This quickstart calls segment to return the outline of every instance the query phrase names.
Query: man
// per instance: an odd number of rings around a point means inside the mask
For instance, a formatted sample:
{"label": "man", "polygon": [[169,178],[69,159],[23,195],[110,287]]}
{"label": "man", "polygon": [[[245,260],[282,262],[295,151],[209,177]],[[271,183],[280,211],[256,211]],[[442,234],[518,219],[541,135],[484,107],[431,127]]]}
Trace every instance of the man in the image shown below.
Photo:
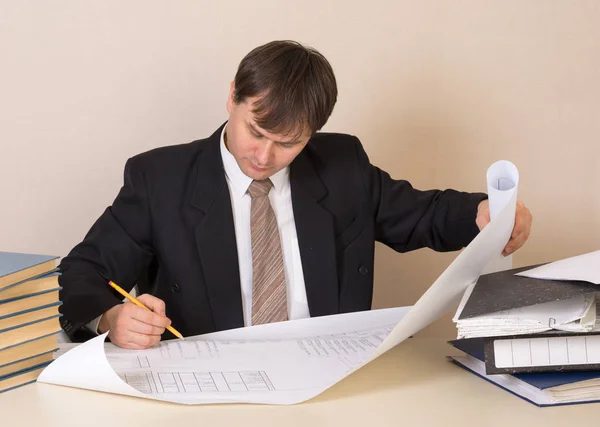
{"label": "man", "polygon": [[[276,321],[371,309],[373,285],[374,241],[379,241],[402,253],[426,246],[438,251],[457,250],[467,245],[490,220],[486,194],[471,194],[448,190],[417,191],[408,182],[394,179],[370,163],[358,139],[350,135],[317,133],[329,118],[337,98],[336,80],[328,61],[316,51],[288,41],[276,41],[254,49],[241,62],[227,100],[229,120],[209,138],[182,145],[159,148],[129,159],[125,167],[125,183],[115,200],[61,264],[62,327],[74,340],[81,339],[81,332],[108,333],[109,340],[120,346],[139,350],[157,344],[170,321],[185,336]],[[527,240],[531,224],[531,214],[519,203],[513,235],[504,252],[510,254]],[[129,291],[136,285],[149,311],[125,301],[107,285],[110,279]]]}

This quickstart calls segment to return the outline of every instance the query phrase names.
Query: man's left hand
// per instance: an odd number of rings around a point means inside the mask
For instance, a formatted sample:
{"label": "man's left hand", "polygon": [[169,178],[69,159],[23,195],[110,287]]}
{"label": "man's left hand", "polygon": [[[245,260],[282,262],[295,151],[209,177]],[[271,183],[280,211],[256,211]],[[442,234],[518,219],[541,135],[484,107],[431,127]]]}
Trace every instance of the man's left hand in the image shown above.
{"label": "man's left hand", "polygon": [[[503,251],[503,255],[507,256],[513,253],[522,246],[528,238],[530,233],[532,222],[532,215],[529,209],[520,201],[518,201],[516,207],[514,227],[509,241]],[[484,200],[479,205],[476,219],[476,223],[481,231],[490,221],[489,200]]]}

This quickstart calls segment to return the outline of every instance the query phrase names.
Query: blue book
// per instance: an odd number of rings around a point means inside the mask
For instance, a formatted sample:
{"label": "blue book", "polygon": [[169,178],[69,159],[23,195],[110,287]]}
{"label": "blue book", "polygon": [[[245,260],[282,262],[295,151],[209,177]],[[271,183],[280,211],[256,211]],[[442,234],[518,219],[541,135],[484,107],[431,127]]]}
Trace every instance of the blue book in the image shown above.
{"label": "blue book", "polygon": [[54,317],[60,314],[59,311],[59,306],[63,303],[56,301],[52,304],[40,307],[36,307],[14,315],[10,315],[3,318],[0,317],[0,338],[1,334],[10,330],[35,323],[44,320]]}
{"label": "blue book", "polygon": [[0,378],[0,393],[4,392],[35,382],[40,374],[46,366],[50,364],[50,362],[47,362],[15,373],[4,377]]}
{"label": "blue book", "polygon": [[600,402],[600,371],[588,371],[556,373],[503,374],[489,375],[485,373],[485,358],[482,338],[451,341],[451,345],[464,352],[467,356],[449,356],[451,361],[469,371],[519,397],[541,407],[571,404]]}
{"label": "blue book", "polygon": [[59,256],[42,255],[6,252],[0,252],[0,292],[10,286],[15,285],[27,280],[32,279],[56,270],[56,260]]}
{"label": "blue book", "polygon": [[11,371],[22,370],[20,369],[13,369],[14,365],[40,355],[55,351],[57,348],[57,341],[54,330],[52,332],[44,336],[38,337],[0,351],[0,377],[4,376],[9,368]]}
{"label": "blue book", "polygon": [[[45,294],[36,296],[29,298],[20,299],[11,303],[4,304],[0,302],[0,326],[2,322],[11,321],[18,322],[24,319],[33,316],[37,316],[40,311],[51,309],[56,311],[58,313],[59,306],[63,303],[52,293],[47,293]],[[55,293],[58,294],[59,287]],[[44,299],[48,296],[47,300]]]}
{"label": "blue book", "polygon": [[0,332],[0,352],[7,349],[26,343],[37,338],[51,334],[57,334],[60,330],[59,318],[63,315],[59,313],[53,316],[22,325],[18,327],[14,327],[1,331]]}
{"label": "blue book", "polygon": [[39,354],[32,355],[24,359],[18,360],[5,365],[0,367],[0,381],[14,374],[33,368],[33,367],[52,362],[54,357],[54,353],[55,349]]}
{"label": "blue book", "polygon": [[[55,297],[54,301],[58,301],[58,291],[62,289],[59,284],[58,279],[60,273],[56,272],[52,272],[15,284],[11,285],[0,290],[0,317],[6,314],[4,309],[7,308],[9,303],[22,304],[27,304],[28,301],[15,302],[25,299],[37,296],[46,295],[47,298],[49,293],[55,293]],[[33,300],[28,300],[33,304]]]}

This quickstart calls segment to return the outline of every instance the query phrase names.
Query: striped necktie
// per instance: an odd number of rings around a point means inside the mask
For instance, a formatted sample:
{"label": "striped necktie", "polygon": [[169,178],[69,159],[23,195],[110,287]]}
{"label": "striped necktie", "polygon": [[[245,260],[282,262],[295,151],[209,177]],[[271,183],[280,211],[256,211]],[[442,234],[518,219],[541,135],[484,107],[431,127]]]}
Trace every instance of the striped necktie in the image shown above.
{"label": "striped necktie", "polygon": [[252,325],[254,325],[288,320],[285,276],[281,245],[277,222],[276,218],[268,197],[269,192],[273,184],[269,178],[265,180],[254,180],[250,185],[248,190],[251,197],[251,238],[252,260]]}

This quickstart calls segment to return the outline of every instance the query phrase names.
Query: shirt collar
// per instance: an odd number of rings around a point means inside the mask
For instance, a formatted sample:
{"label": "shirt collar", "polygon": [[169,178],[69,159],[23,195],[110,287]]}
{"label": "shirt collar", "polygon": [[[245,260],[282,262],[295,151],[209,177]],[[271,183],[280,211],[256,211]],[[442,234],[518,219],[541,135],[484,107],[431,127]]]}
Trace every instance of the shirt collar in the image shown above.
{"label": "shirt collar", "polygon": [[[243,197],[246,193],[250,184],[254,180],[243,173],[234,157],[229,151],[225,145],[225,134],[227,125],[225,125],[221,133],[220,142],[220,149],[225,172],[226,176],[230,183],[231,189],[234,195],[239,198]],[[285,188],[289,186],[289,166],[287,166],[270,177],[275,191],[280,194]]]}

